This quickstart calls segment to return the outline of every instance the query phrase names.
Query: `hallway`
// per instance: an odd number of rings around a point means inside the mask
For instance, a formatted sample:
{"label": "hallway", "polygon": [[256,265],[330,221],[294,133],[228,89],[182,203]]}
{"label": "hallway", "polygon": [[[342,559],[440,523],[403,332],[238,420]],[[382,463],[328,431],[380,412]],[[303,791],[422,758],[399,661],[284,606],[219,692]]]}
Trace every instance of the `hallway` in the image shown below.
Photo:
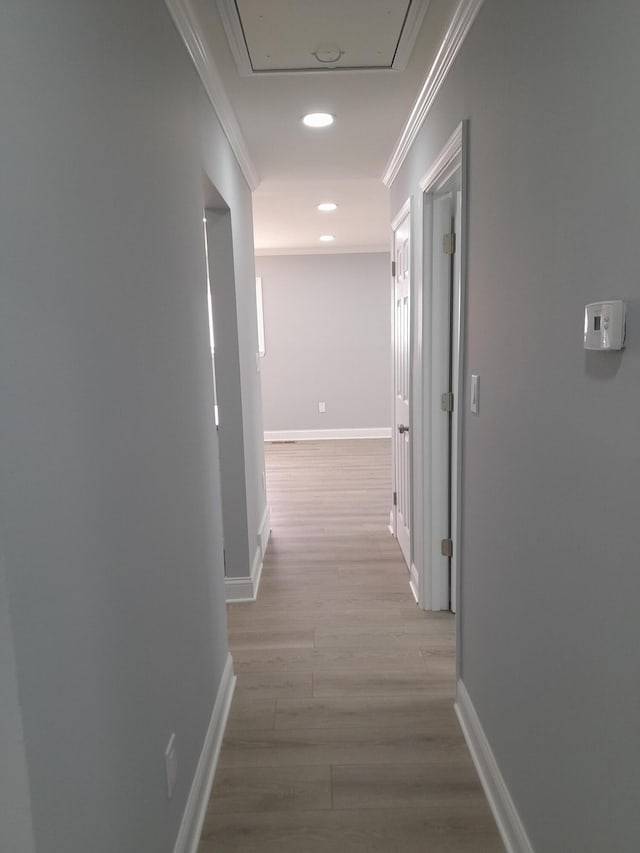
{"label": "hallway", "polygon": [[454,714],[454,622],[451,614],[424,614],[412,600],[402,556],[387,529],[390,487],[390,447],[387,439],[266,445],[267,474],[272,530],[257,602],[229,606],[230,648],[238,681],[198,853],[363,853],[371,851],[406,853],[499,853],[503,848]]}

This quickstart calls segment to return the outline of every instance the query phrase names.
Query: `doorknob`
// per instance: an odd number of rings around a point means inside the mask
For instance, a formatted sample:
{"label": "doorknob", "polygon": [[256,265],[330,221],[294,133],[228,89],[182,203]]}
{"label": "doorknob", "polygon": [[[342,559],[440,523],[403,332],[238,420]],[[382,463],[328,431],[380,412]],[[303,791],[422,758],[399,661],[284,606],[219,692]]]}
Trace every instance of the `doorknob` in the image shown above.
{"label": "doorknob", "polygon": [[398,426],[398,430],[400,434],[407,433],[409,432],[409,426],[403,425],[404,424],[399,424]]}

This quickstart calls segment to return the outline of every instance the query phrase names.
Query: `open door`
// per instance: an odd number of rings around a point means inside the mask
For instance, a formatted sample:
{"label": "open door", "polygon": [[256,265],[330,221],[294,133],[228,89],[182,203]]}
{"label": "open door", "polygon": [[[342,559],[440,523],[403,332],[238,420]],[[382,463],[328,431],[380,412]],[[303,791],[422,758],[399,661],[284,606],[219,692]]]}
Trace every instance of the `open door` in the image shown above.
{"label": "open door", "polygon": [[432,568],[432,602],[435,609],[452,609],[455,613],[455,574],[453,524],[453,494],[454,464],[452,436],[455,401],[453,376],[454,372],[454,333],[457,295],[456,276],[459,272],[456,219],[457,194],[454,175],[446,188],[434,194],[432,200],[432,378],[431,425],[432,446],[431,451],[431,488],[434,498],[431,502],[431,528],[433,532],[431,564]]}
{"label": "open door", "polygon": [[393,360],[394,394],[393,452],[394,466],[394,531],[408,568],[411,566],[411,445],[410,422],[410,330],[411,326],[410,307],[410,233],[411,227],[410,214],[408,209],[394,228],[392,273],[394,293],[393,304]]}

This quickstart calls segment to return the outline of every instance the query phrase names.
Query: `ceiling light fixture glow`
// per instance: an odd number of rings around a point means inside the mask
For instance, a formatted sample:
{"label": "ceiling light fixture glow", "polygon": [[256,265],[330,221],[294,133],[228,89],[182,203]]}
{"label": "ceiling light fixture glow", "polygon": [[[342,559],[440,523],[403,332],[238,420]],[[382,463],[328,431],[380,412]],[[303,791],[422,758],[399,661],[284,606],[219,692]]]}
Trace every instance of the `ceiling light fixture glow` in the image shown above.
{"label": "ceiling light fixture glow", "polygon": [[334,240],[336,238],[332,235],[327,235],[329,234],[325,235],[321,235],[319,239],[323,242],[330,242]]}
{"label": "ceiling light fixture glow", "polygon": [[321,203],[317,205],[317,210],[324,212],[329,212],[337,210],[337,204],[332,202],[324,202],[326,203]]}
{"label": "ceiling light fixture glow", "polygon": [[314,128],[322,128],[331,125],[334,121],[334,116],[328,113],[309,113],[303,117],[302,121],[306,126]]}

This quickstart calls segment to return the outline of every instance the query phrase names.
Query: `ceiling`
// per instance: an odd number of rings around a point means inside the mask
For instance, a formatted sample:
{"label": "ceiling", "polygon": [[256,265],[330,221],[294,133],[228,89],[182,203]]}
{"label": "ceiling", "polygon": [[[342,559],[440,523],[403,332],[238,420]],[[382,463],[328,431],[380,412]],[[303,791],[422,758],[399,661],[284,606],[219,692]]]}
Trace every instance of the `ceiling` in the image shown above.
{"label": "ceiling", "polygon": [[[398,142],[456,8],[456,0],[273,0],[189,0],[190,8],[235,120],[236,128],[253,176],[254,234],[257,254],[369,251],[385,251],[389,249],[390,223],[388,192],[381,178]],[[313,130],[302,125],[301,116],[318,110],[336,116],[332,127]],[[317,203],[334,200],[339,207],[332,213],[319,213]],[[321,234],[334,234],[335,240],[328,244],[318,241]]]}

